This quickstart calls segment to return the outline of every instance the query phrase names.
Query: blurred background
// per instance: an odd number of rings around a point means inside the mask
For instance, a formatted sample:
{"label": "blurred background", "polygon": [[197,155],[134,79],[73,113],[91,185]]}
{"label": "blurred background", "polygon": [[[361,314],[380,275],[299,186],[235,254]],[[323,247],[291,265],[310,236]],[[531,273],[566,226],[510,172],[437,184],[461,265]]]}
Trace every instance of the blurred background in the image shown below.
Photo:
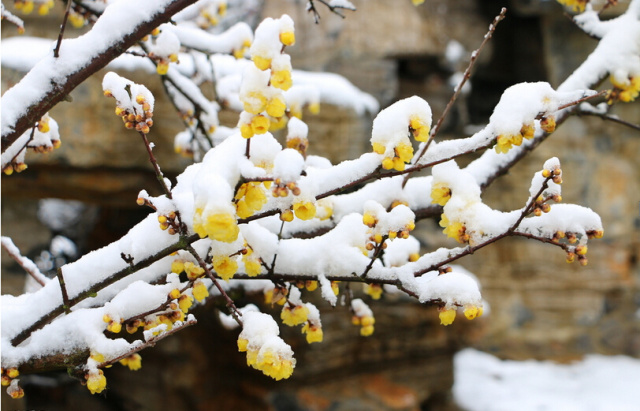
{"label": "blurred background", "polygon": [[[199,323],[143,352],[143,368],[135,373],[118,366],[106,371],[108,390],[94,396],[63,372],[20,379],[27,395],[21,402],[13,402],[2,392],[2,409],[96,410],[460,410],[453,397],[454,355],[465,347],[474,347],[503,359],[533,359],[569,363],[591,353],[640,357],[640,223],[639,212],[640,198],[640,132],[588,116],[570,118],[550,138],[488,189],[483,197],[488,205],[504,211],[523,207],[532,176],[549,157],[558,156],[563,168],[563,201],[588,206],[601,215],[606,236],[589,244],[589,265],[567,264],[562,251],[531,241],[506,239],[459,262],[478,277],[491,312],[472,323],[460,318],[450,327],[440,327],[436,309],[390,293],[370,304],[377,319],[373,337],[360,337],[346,307],[331,308],[320,300],[325,342],[308,346],[297,330],[281,329],[296,354],[297,366],[292,379],[277,383],[245,365],[244,355],[236,351],[237,331],[227,331],[219,324],[215,301],[194,311]],[[344,20],[318,5],[321,17],[317,25],[301,0],[257,0],[248,21],[254,26],[263,18],[289,14],[296,24],[296,45],[288,49],[294,69],[336,72],[375,97],[383,108],[401,98],[417,95],[428,101],[437,120],[450,98],[458,77],[502,6],[508,9],[507,15],[482,53],[466,90],[440,131],[440,139],[463,138],[486,123],[504,88],[523,81],[546,81],[556,88],[598,44],[575,27],[558,3],[547,0],[427,0],[417,8],[408,0],[355,0],[356,12],[346,11]],[[27,154],[28,170],[2,179],[2,236],[10,236],[21,251],[48,270],[117,239],[149,212],[135,203],[139,190],[160,193],[143,145],[113,114],[112,101],[102,96],[101,80],[106,71],[101,71],[71,93],[73,103],[61,103],[49,113],[59,123],[63,146],[48,155]],[[304,114],[310,129],[310,153],[328,157],[334,164],[369,150],[372,117],[323,104],[319,115]],[[155,123],[150,135],[161,169],[172,179],[192,161],[173,153],[173,138],[184,126],[164,95],[160,81],[149,73],[120,71],[121,75],[147,86],[156,97]],[[52,15],[24,17],[27,36],[57,38],[63,5],[57,4]],[[23,270],[2,250],[2,294],[21,294],[26,284]],[[415,232],[425,251],[452,245],[434,221],[422,221]],[[3,52],[2,93],[25,75],[19,67],[8,66]],[[638,102],[614,108],[619,117],[638,122]],[[239,304],[256,303],[267,312],[276,313],[256,296],[239,294],[234,297]],[[235,127],[238,113],[222,110],[221,124]],[[2,39],[17,35],[14,25],[2,24]],[[606,11],[609,17],[625,10],[628,1]],[[68,29],[66,37],[75,37],[83,31]]]}

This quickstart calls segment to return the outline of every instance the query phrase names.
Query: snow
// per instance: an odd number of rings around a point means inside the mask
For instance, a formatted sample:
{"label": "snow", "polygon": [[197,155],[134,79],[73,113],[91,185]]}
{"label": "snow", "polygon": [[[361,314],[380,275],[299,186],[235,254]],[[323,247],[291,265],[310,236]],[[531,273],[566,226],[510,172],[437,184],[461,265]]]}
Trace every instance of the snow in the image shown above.
{"label": "snow", "polygon": [[596,354],[586,355],[582,360],[569,364],[559,364],[548,361],[504,361],[486,353],[469,348],[456,353],[454,360],[454,378],[453,393],[456,404],[466,411],[509,411],[513,410],[526,411],[603,411],[607,410],[626,411],[637,410],[640,403],[640,359],[623,356],[607,356]]}

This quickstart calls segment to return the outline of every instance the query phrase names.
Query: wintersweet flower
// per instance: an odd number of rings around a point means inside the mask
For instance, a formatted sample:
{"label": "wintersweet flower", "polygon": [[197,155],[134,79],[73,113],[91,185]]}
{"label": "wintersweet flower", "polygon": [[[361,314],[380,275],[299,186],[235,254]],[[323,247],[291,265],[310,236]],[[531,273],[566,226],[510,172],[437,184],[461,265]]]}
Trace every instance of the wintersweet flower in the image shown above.
{"label": "wintersweet flower", "polygon": [[292,374],[295,366],[295,361],[291,358],[284,357],[272,351],[271,349],[264,347],[259,352],[254,367],[260,370],[266,375],[278,380],[289,378]]}
{"label": "wintersweet flower", "polygon": [[186,272],[188,280],[194,280],[204,275],[205,271],[203,268],[198,265],[197,265],[192,262],[185,262],[184,265],[184,271]]}
{"label": "wintersweet flower", "polygon": [[282,117],[285,113],[286,107],[286,103],[282,95],[277,95],[271,98],[266,106],[266,111],[269,116],[276,118]]}
{"label": "wintersweet flower", "polygon": [[364,337],[370,336],[373,334],[374,330],[375,318],[372,316],[364,316],[359,319],[359,323],[361,326],[360,332],[361,336],[366,336]]}
{"label": "wintersweet flower", "polygon": [[623,102],[629,102],[633,101],[637,98],[640,93],[640,75],[626,78],[621,81],[613,75],[609,77],[612,84],[618,92],[617,95],[618,99]]}
{"label": "wintersweet flower", "polygon": [[413,117],[410,119],[410,123],[409,127],[415,139],[420,142],[425,142],[428,140],[430,132],[430,126],[421,119],[417,117]]}
{"label": "wintersweet flower", "polygon": [[261,273],[262,269],[261,261],[259,257],[256,257],[251,248],[247,248],[247,253],[242,255],[242,260],[245,267],[245,272],[248,276],[253,277],[257,276]]}
{"label": "wintersweet flower", "polygon": [[141,367],[141,357],[137,352],[133,354],[118,361],[124,366],[127,366],[130,370],[135,371],[140,369]]}
{"label": "wintersweet flower", "polygon": [[106,387],[106,377],[101,369],[96,370],[92,370],[88,372],[87,382],[86,386],[92,394],[101,393]]}
{"label": "wintersweet flower", "polygon": [[450,222],[446,215],[442,213],[441,220],[439,225],[444,228],[443,233],[460,243],[466,243],[469,239],[466,233],[466,227],[460,222]]}
{"label": "wintersweet flower", "polygon": [[364,290],[366,294],[370,296],[375,300],[376,300],[380,299],[383,292],[383,287],[379,284],[365,284],[364,286]]}
{"label": "wintersweet flower", "polygon": [[586,4],[587,4],[589,0],[557,0],[558,2],[559,3],[565,6],[569,7],[575,12],[584,12]]}
{"label": "wintersweet flower", "polygon": [[441,182],[438,182],[433,184],[431,192],[432,204],[438,204],[442,206],[446,205],[446,204],[451,197],[451,189]]}
{"label": "wintersweet flower", "polygon": [[270,125],[270,121],[268,117],[262,115],[258,115],[253,117],[251,121],[251,131],[255,134],[262,134],[266,133],[269,129]]}
{"label": "wintersweet flower", "polygon": [[313,202],[307,201],[299,202],[293,204],[293,212],[295,213],[296,217],[302,220],[309,220],[315,217],[316,213],[316,208]]}
{"label": "wintersweet flower", "polygon": [[449,325],[453,323],[455,319],[457,310],[454,308],[449,308],[451,309],[442,308],[444,309],[439,309],[439,316],[441,325],[445,325],[445,326]]}
{"label": "wintersweet flower", "polygon": [[199,280],[194,283],[192,292],[195,299],[199,302],[203,301],[205,298],[209,296],[209,293],[207,288],[203,282]]}
{"label": "wintersweet flower", "polygon": [[321,327],[317,325],[312,325],[308,322],[302,327],[302,333],[306,335],[306,339],[309,344],[316,342],[323,342],[323,331]]}
{"label": "wintersweet flower", "polygon": [[318,286],[318,281],[312,280],[307,280],[305,283],[305,288],[309,291],[311,292],[316,290]]}
{"label": "wintersweet flower", "polygon": [[271,66],[272,59],[258,55],[252,55],[252,60],[257,68],[263,71],[269,69]]}
{"label": "wintersweet flower", "polygon": [[174,260],[171,265],[171,271],[174,273],[178,274],[182,273],[185,269],[185,266],[184,261],[177,259],[178,260]]}
{"label": "wintersweet flower", "polygon": [[238,264],[234,257],[233,259],[226,255],[217,255],[213,257],[212,262],[213,267],[217,274],[225,281],[229,281],[238,270]]}
{"label": "wintersweet flower", "polygon": [[295,41],[295,34],[292,30],[290,31],[284,31],[279,34],[279,39],[283,45],[287,46],[291,46],[294,45]]}
{"label": "wintersweet flower", "polygon": [[272,86],[285,91],[290,89],[292,85],[292,79],[290,70],[280,70],[272,72],[270,81]]}
{"label": "wintersweet flower", "polygon": [[239,232],[239,228],[236,220],[233,215],[226,213],[217,213],[209,214],[205,216],[202,209],[197,209],[194,218],[194,230],[201,238],[208,237],[215,240],[229,243],[234,241],[237,239]]}
{"label": "wintersweet flower", "polygon": [[465,317],[470,320],[472,320],[483,315],[483,309],[480,305],[480,307],[472,305],[465,307],[464,312]]}
{"label": "wintersweet flower", "polygon": [[243,107],[246,112],[253,114],[258,114],[262,112],[266,109],[267,105],[267,98],[263,94],[258,91],[254,91],[242,96]]}
{"label": "wintersweet flower", "polygon": [[183,313],[187,313],[189,309],[192,305],[193,304],[193,300],[192,296],[184,295],[185,294],[181,295],[178,301],[178,304],[180,309]]}
{"label": "wintersweet flower", "polygon": [[305,305],[297,305],[292,307],[288,305],[283,308],[281,314],[281,318],[284,324],[289,326],[293,326],[301,324],[307,321],[309,310]]}

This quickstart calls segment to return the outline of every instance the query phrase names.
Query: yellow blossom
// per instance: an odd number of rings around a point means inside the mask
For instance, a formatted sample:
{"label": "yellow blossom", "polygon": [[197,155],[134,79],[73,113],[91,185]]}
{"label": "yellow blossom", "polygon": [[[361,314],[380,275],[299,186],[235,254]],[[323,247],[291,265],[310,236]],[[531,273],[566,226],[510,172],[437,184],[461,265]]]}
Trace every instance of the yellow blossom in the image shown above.
{"label": "yellow blossom", "polygon": [[557,0],[558,2],[559,3],[565,6],[569,7],[575,12],[580,12],[580,13],[584,12],[586,4],[589,0]]}
{"label": "yellow blossom", "polygon": [[[220,213],[210,214],[205,217],[202,215],[202,211],[196,209],[196,214],[194,220],[194,230],[198,233],[201,238],[208,236],[212,239],[224,242],[232,242],[237,239],[239,232],[239,228],[236,220],[233,215],[226,213]],[[201,223],[203,219],[205,222]]]}
{"label": "yellow blossom", "polygon": [[396,155],[402,162],[406,163],[410,162],[413,156],[414,151],[412,146],[409,144],[404,143],[400,143],[395,147],[394,152],[395,150]]}
{"label": "yellow blossom", "polygon": [[189,280],[194,280],[200,277],[204,274],[205,270],[201,267],[191,262],[185,262],[184,265],[184,269],[186,273]]}
{"label": "yellow blossom", "polygon": [[309,292],[316,290],[318,286],[318,282],[314,280],[307,280],[305,283],[305,287]]}
{"label": "yellow blossom", "polygon": [[192,292],[195,299],[200,302],[204,300],[208,295],[209,297],[209,293],[207,288],[202,281],[196,281],[193,286],[193,288]]}
{"label": "yellow blossom", "polygon": [[441,309],[439,312],[439,316],[441,324],[446,326],[452,324],[455,319],[456,315],[456,310],[457,309],[454,308],[450,309]]}
{"label": "yellow blossom", "polygon": [[225,255],[217,255],[213,257],[212,262],[213,267],[216,272],[223,280],[227,281],[232,278],[238,269],[238,264],[236,260],[229,257]]}
{"label": "yellow blossom", "polygon": [[284,99],[280,94],[270,99],[266,107],[266,111],[269,116],[276,118],[282,117],[285,113],[286,108],[286,104]]}
{"label": "yellow blossom", "polygon": [[260,274],[262,270],[262,266],[259,259],[257,258],[250,258],[248,257],[243,259],[246,274],[251,277],[254,277]]}
{"label": "yellow blossom", "polygon": [[[418,118],[412,118],[410,121],[410,128],[412,131],[415,139],[420,142],[425,142],[429,139],[430,127]],[[414,5],[415,3],[416,0],[414,0]]]}
{"label": "yellow blossom", "polygon": [[134,353],[134,354],[122,359],[118,362],[124,366],[127,366],[130,370],[135,371],[140,369],[141,367],[141,357],[138,353]]}
{"label": "yellow blossom", "polygon": [[383,287],[379,284],[366,284],[365,283],[364,290],[366,294],[371,296],[374,300],[376,300],[380,299],[383,292]]}
{"label": "yellow blossom", "polygon": [[302,327],[302,333],[306,335],[306,339],[309,344],[316,342],[323,342],[323,331],[321,327],[316,325],[312,325],[308,322]]}
{"label": "yellow blossom", "polygon": [[187,313],[190,307],[192,306],[193,302],[193,298],[187,295],[183,295],[179,297],[178,303],[179,307],[183,313]]}
{"label": "yellow blossom", "polygon": [[246,339],[242,338],[238,338],[237,343],[239,353],[240,352],[246,352],[248,347],[249,341]]}
{"label": "yellow blossom", "polygon": [[270,350],[266,350],[260,352],[254,366],[266,375],[278,380],[289,378],[292,374],[295,365],[293,361],[282,357]]}
{"label": "yellow blossom", "polygon": [[476,318],[481,316],[483,312],[483,308],[482,307],[474,306],[466,306],[464,310],[464,314],[467,319],[472,320]]}
{"label": "yellow blossom", "polygon": [[271,67],[271,60],[270,58],[266,58],[258,55],[251,56],[254,63],[257,68],[263,71],[266,70]]}
{"label": "yellow blossom", "polygon": [[383,144],[375,142],[372,145],[373,151],[378,154],[384,154],[386,150],[386,148]]}
{"label": "yellow blossom", "polygon": [[460,222],[450,222],[445,214],[442,214],[440,223],[439,223],[441,227],[444,227],[443,233],[452,238],[461,243],[468,241],[468,236],[466,236],[466,227]]}
{"label": "yellow blossom", "polygon": [[102,392],[106,387],[106,378],[102,370],[99,369],[94,371],[90,371],[88,376],[86,385],[90,392],[93,394]]}
{"label": "yellow blossom", "polygon": [[281,313],[281,319],[285,325],[294,326],[303,323],[307,321],[307,317],[309,313],[309,309],[304,305],[297,305],[293,307],[288,305],[284,307]]}
{"label": "yellow blossom", "polygon": [[298,202],[293,204],[293,210],[297,218],[304,220],[309,220],[315,217],[316,213],[316,208],[313,202],[306,201],[304,202]]}
{"label": "yellow blossom", "polygon": [[169,63],[165,61],[160,61],[157,65],[156,70],[158,75],[166,75],[168,72],[169,67]]}
{"label": "yellow blossom", "polygon": [[247,95],[243,97],[242,101],[244,110],[252,114],[258,114],[264,111],[267,106],[267,98],[260,92],[255,91],[253,92],[247,93]]}
{"label": "yellow blossom", "polygon": [[182,260],[174,260],[171,265],[171,271],[174,273],[179,274],[183,272],[185,268],[184,263]]}
{"label": "yellow blossom", "polygon": [[261,115],[256,115],[251,121],[251,129],[254,134],[262,134],[266,133],[269,129],[270,125],[270,121],[268,117]]}
{"label": "yellow blossom", "polygon": [[339,293],[339,284],[338,286],[339,281],[332,281],[331,283],[331,287],[334,294],[335,295],[337,296]]}
{"label": "yellow blossom", "polygon": [[282,32],[279,34],[279,38],[282,44],[286,46],[292,46],[295,42],[295,35],[293,31],[284,31],[286,32]]}
{"label": "yellow blossom", "polygon": [[438,204],[442,206],[446,205],[446,204],[451,197],[451,189],[441,182],[438,182],[432,185],[431,196],[433,204]]}
{"label": "yellow blossom", "polygon": [[292,85],[291,71],[287,70],[282,70],[278,71],[272,72],[271,77],[271,84],[272,86],[285,91],[289,89]]}

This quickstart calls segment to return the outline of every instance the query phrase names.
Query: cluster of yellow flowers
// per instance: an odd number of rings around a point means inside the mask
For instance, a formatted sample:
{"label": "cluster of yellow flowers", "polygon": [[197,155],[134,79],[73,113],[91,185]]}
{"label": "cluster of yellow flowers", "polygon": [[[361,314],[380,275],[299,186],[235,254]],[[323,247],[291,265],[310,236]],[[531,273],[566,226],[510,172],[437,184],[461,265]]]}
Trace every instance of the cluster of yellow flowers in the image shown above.
{"label": "cluster of yellow flowers", "polygon": [[[396,208],[394,208],[388,213],[379,207],[371,208],[364,212],[363,217],[363,224],[369,227],[368,233],[370,242],[366,244],[366,250],[373,250],[377,244],[382,244],[386,237],[392,240],[396,238],[400,238],[405,239],[409,238],[409,232],[415,229],[415,222],[411,220],[407,222],[402,226],[389,226],[386,224],[379,224],[380,220],[393,213]],[[403,208],[407,208],[404,204]]]}
{"label": "cluster of yellow flowers", "polygon": [[623,102],[632,102],[640,95],[640,75],[632,76],[621,80],[612,75],[610,76],[610,80],[614,88],[608,96],[607,100],[610,105],[615,99]]}
{"label": "cluster of yellow flowers", "polygon": [[216,26],[219,22],[219,20],[225,16],[227,11],[227,2],[224,0],[214,0],[203,4],[200,9],[199,13],[196,19],[196,23],[200,28],[205,29]]}
{"label": "cluster of yellow flowers", "polygon": [[239,218],[245,218],[249,217],[262,208],[267,202],[267,197],[265,193],[265,188],[267,189],[271,184],[270,180],[266,182],[247,182],[242,184],[237,191],[235,197],[235,202],[236,212]]}
{"label": "cluster of yellow flowers", "polygon": [[19,369],[15,367],[4,369],[6,368],[0,368],[0,382],[2,386],[7,386],[7,393],[14,399],[22,398],[24,395],[24,391],[18,384]]}
{"label": "cluster of yellow flowers", "polygon": [[[445,326],[449,325],[453,323],[456,317],[457,309],[455,306],[450,307],[446,306],[438,308],[439,313],[440,323]],[[483,315],[483,307],[474,305],[467,305],[464,309],[464,315],[468,320],[472,320]]]}
{"label": "cluster of yellow flowers", "polygon": [[522,143],[524,138],[529,139],[533,138],[535,130],[533,123],[523,125],[519,133],[512,135],[501,134],[496,138],[496,142],[495,151],[498,153],[506,153],[514,146],[520,146]]}
{"label": "cluster of yellow flowers", "polygon": [[18,0],[14,2],[14,7],[22,13],[26,15],[32,13],[37,4],[37,11],[39,15],[47,15],[54,6],[54,0],[36,1],[28,0],[26,1]]}
{"label": "cluster of yellow flowers", "polygon": [[295,366],[295,362],[292,349],[278,336],[279,332],[278,327],[272,317],[266,314],[257,312],[247,312],[243,317],[244,327],[237,340],[238,348],[239,352],[246,352],[248,365],[261,371],[266,375],[278,380],[289,378],[292,374]]}
{"label": "cluster of yellow flowers", "polygon": [[285,115],[287,107],[283,92],[289,89],[292,85],[290,56],[284,53],[285,46],[292,46],[295,42],[293,21],[286,15],[276,20],[269,18],[262,22],[256,30],[254,43],[250,47],[251,57],[254,64],[245,71],[240,97],[244,110],[241,114],[238,124],[241,134],[245,139],[284,127],[287,121]]}
{"label": "cluster of yellow flowers", "polygon": [[77,29],[84,27],[87,23],[88,21],[86,17],[82,14],[74,10],[70,10],[68,17],[68,21],[72,26],[73,27]]}
{"label": "cluster of yellow flowers", "polygon": [[[406,134],[391,140],[387,141],[382,138],[375,136],[371,139],[373,151],[378,154],[385,156],[382,161],[381,166],[386,170],[394,169],[398,171],[403,171],[406,164],[410,162],[413,158],[414,150],[408,135],[412,135],[416,141],[425,142],[428,140],[430,131],[430,119],[426,120],[423,116],[411,115],[408,119],[407,130]],[[398,103],[404,103],[404,100]]]}
{"label": "cluster of yellow flowers", "polygon": [[558,2],[559,3],[567,7],[569,7],[575,12],[583,12],[585,9],[585,7],[589,0],[557,0]]}
{"label": "cluster of yellow flowers", "polygon": [[[46,112],[37,123],[36,129],[27,131],[26,133],[33,133],[33,136],[28,143],[26,147],[38,153],[48,153],[61,146],[61,142],[58,130],[58,124]],[[19,173],[27,169],[28,167],[24,160],[27,151],[24,149],[2,169],[5,175],[12,175],[14,172]]]}
{"label": "cluster of yellow flowers", "polygon": [[[135,129],[140,132],[147,134],[153,124],[153,112],[151,104],[143,94],[138,94],[135,99],[137,106],[133,106],[132,110],[125,108],[121,101],[117,101],[115,112],[117,116],[121,117],[124,124],[127,129]],[[108,97],[114,97],[113,91],[105,88],[104,95]]]}

